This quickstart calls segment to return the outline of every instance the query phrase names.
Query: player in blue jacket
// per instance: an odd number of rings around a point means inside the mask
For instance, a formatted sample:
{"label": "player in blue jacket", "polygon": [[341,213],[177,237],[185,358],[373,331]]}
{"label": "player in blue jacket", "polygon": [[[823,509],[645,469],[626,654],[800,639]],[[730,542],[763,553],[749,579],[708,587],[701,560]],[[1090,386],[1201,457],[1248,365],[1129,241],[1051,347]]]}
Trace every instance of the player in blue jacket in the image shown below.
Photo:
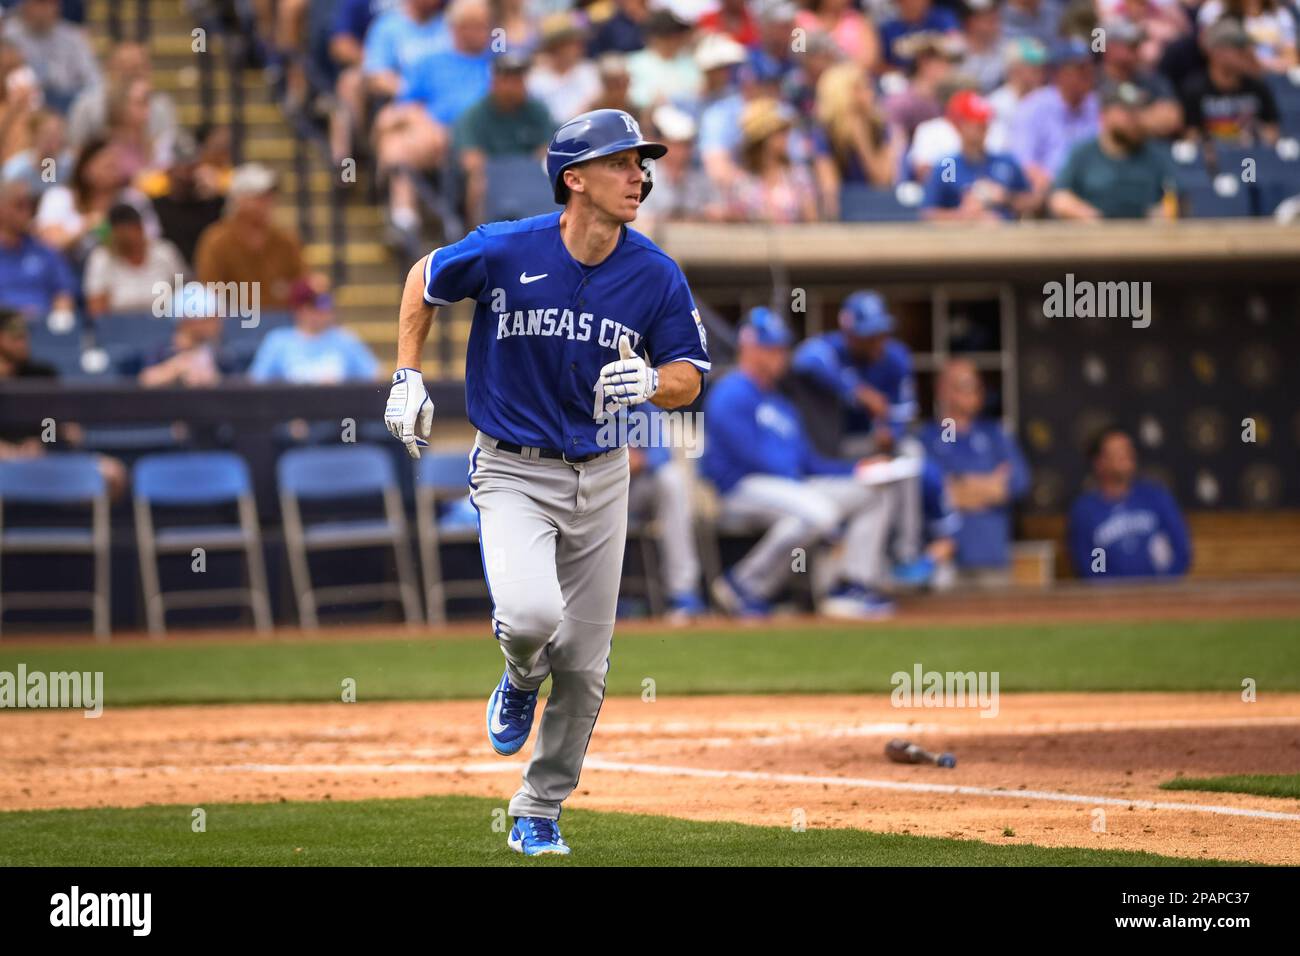
{"label": "player in blue jacket", "polygon": [[713,582],[714,597],[731,613],[759,618],[770,613],[770,601],[792,571],[792,549],[816,547],[843,529],[845,545],[837,583],[820,607],[824,614],[867,620],[889,615],[893,605],[874,589],[881,577],[886,531],[883,510],[888,498],[879,488],[865,485],[854,477],[859,461],[820,456],[809,442],[796,407],[775,389],[788,367],[792,337],[782,318],[767,308],[755,308],[741,327],[736,369],[711,388],[704,403],[705,449],[700,468],[720,493],[723,519],[760,524],[767,532],[734,570]]}
{"label": "player in blue jacket", "polygon": [[403,294],[398,331],[398,364],[384,417],[414,458],[430,435],[433,410],[418,365],[437,309],[465,298],[475,301],[464,376],[468,417],[478,431],[468,475],[493,611],[493,630],[505,658],[505,672],[487,703],[488,741],[503,756],[521,751],[531,731],[540,687],[548,677],[553,681],[535,746],[509,810],[515,820],[507,844],[525,855],[570,853],[557,824],[563,802],[576,786],[604,693],[626,538],[629,485],[628,453],[618,429],[603,427],[610,412],[649,401],[662,408],[678,408],[695,400],[709,366],[703,327],[681,268],[648,239],[628,227],[652,186],[653,161],[668,149],[643,140],[634,117],[617,109],[586,112],[560,127],[548,149],[547,167],[560,213],[480,226],[460,241],[435,250],[411,267]]}
{"label": "player in blue jacket", "polygon": [[1104,431],[1089,449],[1096,489],[1085,492],[1072,505],[1068,525],[1068,546],[1076,572],[1082,577],[1098,581],[1126,577],[1171,577],[1185,575],[1191,563],[1191,545],[1184,519],[1169,492],[1153,482],[1136,479],[1136,452],[1130,436],[1122,430],[1115,428]]}
{"label": "player in blue jacket", "polygon": [[949,496],[962,517],[961,529],[957,535],[957,564],[967,576],[990,582],[1008,576],[1012,530],[1011,503],[1026,494],[1029,484],[1028,469],[1015,439],[1005,432],[998,421],[980,417],[986,395],[978,372],[971,360],[954,357],[942,367],[937,385],[937,421],[926,424],[919,435],[929,459],[942,471]]}
{"label": "player in blue jacket", "polygon": [[[792,371],[818,387],[841,409],[843,435],[839,450],[844,456],[859,457],[882,453],[921,458],[924,452],[918,442],[906,432],[919,414],[911,354],[906,346],[893,337],[895,322],[879,293],[862,289],[846,297],[838,315],[839,330],[805,340],[794,353]],[[888,521],[897,566],[893,576],[907,584],[926,584],[936,565],[922,553],[922,506],[919,480],[908,477],[889,486]]]}

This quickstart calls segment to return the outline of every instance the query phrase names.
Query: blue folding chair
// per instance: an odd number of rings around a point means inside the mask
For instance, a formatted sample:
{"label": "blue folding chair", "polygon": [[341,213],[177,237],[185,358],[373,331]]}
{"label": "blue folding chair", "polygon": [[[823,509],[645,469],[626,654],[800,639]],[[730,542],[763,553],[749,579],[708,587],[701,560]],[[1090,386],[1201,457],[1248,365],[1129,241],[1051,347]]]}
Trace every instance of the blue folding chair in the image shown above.
{"label": "blue folding chair", "polygon": [[[276,464],[287,555],[302,628],[317,628],[319,603],[342,603],[360,600],[400,600],[407,625],[416,625],[420,618],[419,598],[410,556],[406,521],[392,459],[385,450],[372,444],[331,447],[311,447],[288,450]],[[311,551],[351,549],[383,546],[392,548],[396,559],[397,582],[313,588],[308,558]],[[303,524],[300,500],[326,501],[382,498],[384,517],[379,519],[353,519]]]}
{"label": "blue folding chair", "polygon": [[1180,191],[1184,207],[1190,218],[1242,218],[1252,216],[1254,211],[1253,190],[1230,175],[1221,174],[1212,185],[1194,187]]}
{"label": "blue folding chair", "polygon": [[517,220],[547,213],[556,209],[550,183],[539,161],[531,156],[492,157],[487,160],[485,173],[486,179],[485,216],[487,221]]}
{"label": "blue folding chair", "polygon": [[1203,152],[1199,144],[1188,141],[1173,143],[1155,144],[1154,148],[1164,150],[1168,156],[1173,170],[1176,189],[1180,191],[1210,186],[1212,177]]}
{"label": "blue folding chair", "polygon": [[[161,637],[164,632],[167,607],[249,606],[257,630],[266,634],[273,628],[257,513],[248,469],[242,457],[230,452],[180,452],[148,455],[136,462],[133,471],[135,522],[147,622],[151,634]],[[191,553],[197,547],[205,552],[242,551],[245,557],[247,579],[245,588],[214,588],[162,591],[158,560],[160,554]],[[153,508],[184,509],[208,508],[233,504],[238,507],[237,523],[171,526],[155,529]]]}
{"label": "blue folding chair", "polygon": [[920,208],[920,199],[915,190],[901,190],[880,189],[858,184],[842,186],[840,197],[840,220],[847,222],[914,222],[919,220]]}
{"label": "blue folding chair", "polygon": [[447,528],[440,526],[437,514],[438,503],[461,499],[468,491],[468,452],[433,454],[425,450],[416,465],[416,521],[423,582],[429,623],[437,625],[445,623],[448,598],[487,596],[488,588],[482,576],[448,581],[444,578],[440,548],[446,544],[463,544],[478,541],[477,528]]}
{"label": "blue folding chair", "polygon": [[65,330],[53,330],[44,318],[25,323],[29,336],[29,345],[32,358],[53,365],[61,377],[78,376],[81,371],[80,366],[83,330],[78,323]]}
{"label": "blue folding chair", "polygon": [[[6,554],[41,554],[92,555],[94,565],[94,584],[91,592],[61,590],[5,593],[0,585],[0,622],[5,607],[50,609],[82,606],[91,608],[95,637],[106,641],[110,635],[110,552],[109,503],[106,488],[95,455],[80,453],[61,453],[30,459],[0,462],[0,568]],[[5,527],[4,508],[9,503],[47,507],[91,506],[90,528],[35,526]]]}

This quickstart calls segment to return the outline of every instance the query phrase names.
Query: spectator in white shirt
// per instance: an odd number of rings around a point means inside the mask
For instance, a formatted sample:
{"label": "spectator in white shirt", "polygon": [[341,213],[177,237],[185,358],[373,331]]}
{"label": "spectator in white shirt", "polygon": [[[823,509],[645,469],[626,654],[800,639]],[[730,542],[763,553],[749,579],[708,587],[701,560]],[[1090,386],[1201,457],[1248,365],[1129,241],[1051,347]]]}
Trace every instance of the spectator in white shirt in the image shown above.
{"label": "spectator in white shirt", "polygon": [[146,235],[141,214],[134,206],[119,203],[110,209],[107,218],[109,233],[107,243],[94,249],[87,259],[84,286],[88,313],[93,317],[105,314],[150,312],[156,299],[155,285],[162,282],[170,287],[186,272],[185,262],[173,244],[164,239],[151,239]]}

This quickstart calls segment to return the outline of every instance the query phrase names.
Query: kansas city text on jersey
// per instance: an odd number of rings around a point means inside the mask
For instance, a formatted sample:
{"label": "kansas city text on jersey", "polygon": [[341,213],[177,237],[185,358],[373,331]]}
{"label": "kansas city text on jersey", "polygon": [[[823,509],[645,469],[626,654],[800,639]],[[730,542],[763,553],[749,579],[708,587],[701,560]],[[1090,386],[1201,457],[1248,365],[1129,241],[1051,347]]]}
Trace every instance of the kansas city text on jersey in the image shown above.
{"label": "kansas city text on jersey", "polygon": [[[595,314],[588,312],[575,313],[572,309],[546,308],[505,312],[498,315],[496,339],[501,339],[514,336],[554,336],[582,342],[591,341]],[[597,344],[617,351],[620,335],[627,334],[634,349],[640,348],[641,333],[610,318],[601,318],[597,333]]]}

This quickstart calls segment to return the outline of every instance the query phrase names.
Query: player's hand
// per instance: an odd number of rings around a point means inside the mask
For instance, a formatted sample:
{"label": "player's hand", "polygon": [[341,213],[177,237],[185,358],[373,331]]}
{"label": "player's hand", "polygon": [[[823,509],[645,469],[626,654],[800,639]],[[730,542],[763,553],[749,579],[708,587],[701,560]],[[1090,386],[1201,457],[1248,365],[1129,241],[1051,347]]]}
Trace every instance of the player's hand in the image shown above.
{"label": "player's hand", "polygon": [[394,373],[385,413],[385,423],[391,433],[404,443],[410,456],[416,459],[420,458],[419,446],[427,446],[431,431],[434,406],[427,393],[421,372],[417,369],[400,368]]}
{"label": "player's hand", "polygon": [[620,360],[605,365],[601,370],[596,386],[599,395],[616,405],[633,405],[647,401],[657,392],[659,383],[658,370],[649,366],[647,362],[633,351],[628,335],[622,334],[619,341]]}

